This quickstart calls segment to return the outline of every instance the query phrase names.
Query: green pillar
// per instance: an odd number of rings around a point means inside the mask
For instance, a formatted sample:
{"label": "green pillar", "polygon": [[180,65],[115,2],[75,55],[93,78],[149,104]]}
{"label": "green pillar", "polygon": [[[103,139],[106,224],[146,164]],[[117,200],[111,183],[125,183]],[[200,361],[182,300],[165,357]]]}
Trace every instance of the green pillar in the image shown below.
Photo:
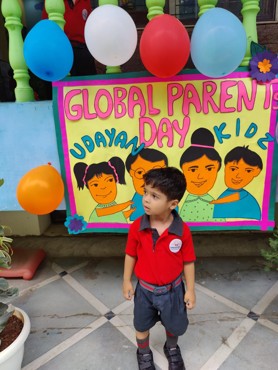
{"label": "green pillar", "polygon": [[158,15],[164,14],[165,0],[146,0],[146,5],[148,9],[148,12],[147,17],[149,21]]}
{"label": "green pillar", "polygon": [[258,43],[257,28],[256,22],[257,16],[257,15],[260,9],[259,4],[259,0],[241,0],[242,4],[242,8],[241,12],[243,17],[243,25],[245,29],[247,37],[247,48],[245,56],[241,64],[241,66],[248,66],[251,58],[251,51],[250,49],[251,41]]}
{"label": "green pillar", "polygon": [[11,67],[13,70],[13,75],[16,82],[15,97],[17,102],[25,102],[34,100],[34,94],[32,89],[29,84],[29,79],[30,79],[27,66],[24,58],[23,51],[23,41],[21,32],[23,27],[21,22],[22,12],[18,0],[2,0],[2,4],[1,9],[2,13],[5,18],[5,26],[8,31],[9,39],[9,60]]}
{"label": "green pillar", "polygon": [[198,16],[201,17],[202,13],[203,14],[210,9],[214,8],[217,5],[218,1],[219,0],[198,0],[199,10]]}
{"label": "green pillar", "polygon": [[64,1],[62,0],[45,0],[45,9],[48,15],[48,19],[53,21],[57,23],[63,31],[64,28],[65,22],[64,16],[65,10]]}
{"label": "green pillar", "polygon": [[118,6],[118,0],[99,0],[99,6],[104,5],[113,5]]}
{"label": "green pillar", "polygon": [[[121,73],[121,67],[119,66],[106,66],[106,74],[115,73]],[[118,0],[99,0],[99,6],[104,5],[113,5],[118,6]]]}

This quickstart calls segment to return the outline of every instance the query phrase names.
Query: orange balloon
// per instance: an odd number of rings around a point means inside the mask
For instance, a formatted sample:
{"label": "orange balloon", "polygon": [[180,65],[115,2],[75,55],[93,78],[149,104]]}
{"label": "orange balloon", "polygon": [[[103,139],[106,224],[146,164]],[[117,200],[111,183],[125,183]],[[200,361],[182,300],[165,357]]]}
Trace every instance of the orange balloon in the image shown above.
{"label": "orange balloon", "polygon": [[64,195],[64,185],[61,176],[57,170],[49,164],[39,166],[31,170],[24,175],[19,182],[17,188],[17,198],[19,203],[23,209],[32,214],[41,215],[47,214],[55,210],[59,205],[63,199]]}

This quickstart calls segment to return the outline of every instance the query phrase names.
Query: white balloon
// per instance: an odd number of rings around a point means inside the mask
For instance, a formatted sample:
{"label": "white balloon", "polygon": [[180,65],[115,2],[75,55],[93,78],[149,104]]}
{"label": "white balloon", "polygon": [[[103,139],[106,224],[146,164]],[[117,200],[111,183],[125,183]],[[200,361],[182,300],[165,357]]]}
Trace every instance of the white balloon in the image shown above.
{"label": "white balloon", "polygon": [[125,10],[118,6],[112,5],[102,5],[93,10],[87,19],[84,32],[85,40],[87,47],[94,58],[101,63],[108,66],[118,66],[124,64],[131,58],[135,51],[137,43],[137,32],[135,24],[132,18]]}

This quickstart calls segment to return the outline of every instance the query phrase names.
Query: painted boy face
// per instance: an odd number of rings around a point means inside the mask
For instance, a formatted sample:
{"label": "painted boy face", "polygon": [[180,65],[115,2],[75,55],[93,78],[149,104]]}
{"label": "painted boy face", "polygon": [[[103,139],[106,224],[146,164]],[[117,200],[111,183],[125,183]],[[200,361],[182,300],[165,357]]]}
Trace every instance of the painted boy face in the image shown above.
{"label": "painted boy face", "polygon": [[143,195],[144,193],[144,184],[143,175],[150,170],[156,168],[162,168],[166,167],[165,161],[164,160],[153,162],[151,162],[140,157],[140,154],[132,164],[130,169],[129,172],[132,178],[133,184],[135,190],[138,194]]}
{"label": "painted boy face", "polygon": [[113,176],[114,175],[109,175],[104,173],[99,177],[95,176],[88,181],[88,186],[90,193],[95,201],[99,204],[107,204],[112,202],[115,200],[117,193],[117,188],[115,180]]}
{"label": "painted boy face", "polygon": [[182,164],[182,170],[184,174],[187,184],[187,191],[192,194],[197,195],[202,195],[206,194],[211,190],[215,183],[217,177],[217,173],[219,168],[219,161],[215,160],[210,160],[207,156],[203,155],[202,157],[196,160]]}
{"label": "painted boy face", "polygon": [[240,159],[237,163],[237,161],[228,162],[225,166],[225,183],[228,188],[236,189],[237,190],[243,188],[249,184],[253,179],[254,177],[258,176],[261,171],[261,169],[257,166],[251,166],[246,163],[243,159]]}
{"label": "painted boy face", "polygon": [[145,213],[150,216],[163,216],[163,215],[168,213],[176,207],[178,203],[178,200],[173,200],[169,201],[166,196],[166,195],[162,193],[159,189],[155,188],[150,185],[146,185],[144,186],[143,197],[143,205]]}

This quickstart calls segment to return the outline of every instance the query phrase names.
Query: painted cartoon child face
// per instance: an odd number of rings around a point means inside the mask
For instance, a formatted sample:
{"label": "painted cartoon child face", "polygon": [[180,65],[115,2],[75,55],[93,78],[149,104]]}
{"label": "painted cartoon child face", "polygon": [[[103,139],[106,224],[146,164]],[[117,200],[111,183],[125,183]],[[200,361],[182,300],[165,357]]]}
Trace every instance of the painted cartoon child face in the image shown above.
{"label": "painted cartoon child face", "polygon": [[129,172],[132,178],[133,184],[135,190],[138,194],[143,195],[144,193],[144,186],[143,175],[150,170],[156,168],[162,168],[166,167],[165,161],[163,160],[155,162],[151,162],[140,157],[140,155],[139,155],[132,165]]}
{"label": "painted cartoon child face", "polygon": [[187,191],[192,194],[197,195],[203,195],[208,193],[212,188],[216,180],[217,174],[219,167],[219,162],[216,160],[210,160],[205,154],[202,157],[196,160],[189,162],[184,163],[182,166],[182,170],[184,174],[187,184]]}
{"label": "painted cartoon child face", "polygon": [[95,201],[99,204],[107,204],[112,202],[115,200],[117,193],[117,186],[114,177],[112,176],[114,175],[102,173],[100,177],[95,176],[88,181],[88,186],[90,193]]}
{"label": "painted cartoon child face", "polygon": [[261,171],[261,169],[257,166],[253,166],[249,165],[242,159],[241,158],[238,162],[236,161],[228,162],[225,166],[225,183],[228,188],[236,189],[237,190],[243,188],[249,184],[253,179],[254,177],[258,176]]}

